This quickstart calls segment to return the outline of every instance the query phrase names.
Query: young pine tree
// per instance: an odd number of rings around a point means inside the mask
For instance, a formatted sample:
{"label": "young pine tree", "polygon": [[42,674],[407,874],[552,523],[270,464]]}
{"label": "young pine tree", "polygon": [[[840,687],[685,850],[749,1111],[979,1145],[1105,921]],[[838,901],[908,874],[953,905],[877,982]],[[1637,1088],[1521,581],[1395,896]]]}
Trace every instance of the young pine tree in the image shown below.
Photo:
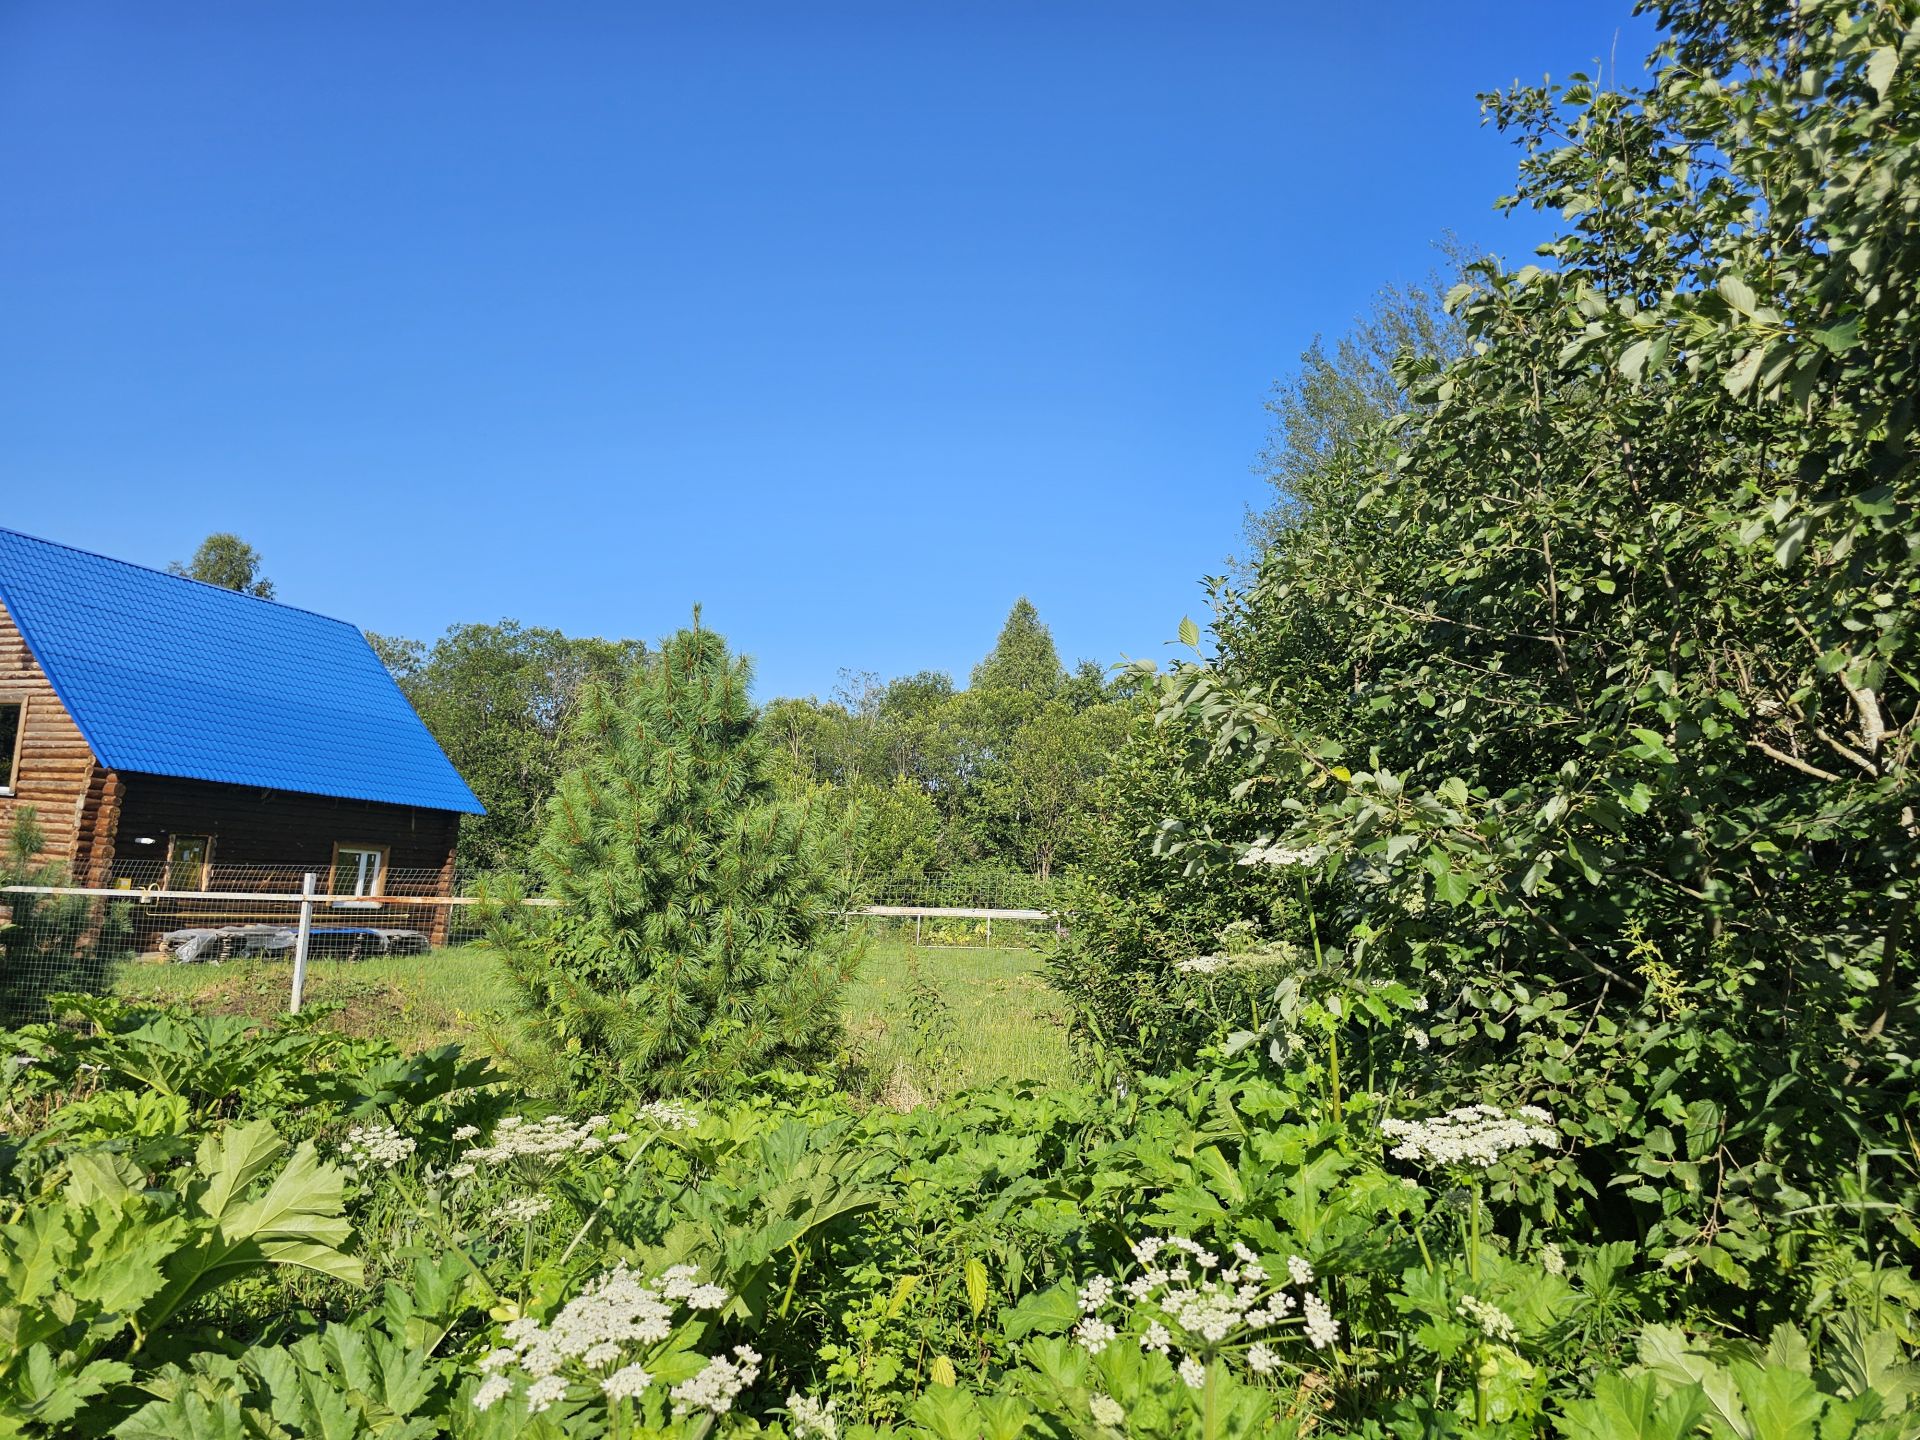
{"label": "young pine tree", "polygon": [[839,1035],[838,993],[858,957],[860,941],[841,916],[849,890],[846,836],[807,801],[777,796],[748,697],[749,666],[700,626],[680,632],[615,695],[597,688],[586,701],[579,721],[587,758],[561,781],[536,856],[550,896],[562,903],[545,923],[510,934],[506,947],[512,973],[541,1020],[568,1047],[605,1059],[651,1092],[713,1092],[766,1068],[813,1065],[833,1055]]}

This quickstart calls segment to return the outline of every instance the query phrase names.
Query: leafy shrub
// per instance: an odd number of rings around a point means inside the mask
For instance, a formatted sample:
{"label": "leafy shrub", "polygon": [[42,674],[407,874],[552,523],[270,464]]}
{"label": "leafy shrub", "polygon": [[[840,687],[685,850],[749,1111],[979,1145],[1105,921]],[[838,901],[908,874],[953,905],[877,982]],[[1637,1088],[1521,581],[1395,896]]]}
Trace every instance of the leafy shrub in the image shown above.
{"label": "leafy shrub", "polygon": [[[1548,267],[1475,266],[1449,300],[1472,345],[1448,363],[1409,354],[1398,370],[1407,410],[1327,451],[1247,592],[1218,591],[1215,655],[1166,677],[1152,762],[1119,772],[1110,863],[1089,873],[1088,925],[1063,962],[1062,985],[1137,1066],[1182,1065],[1192,1046],[1158,1043],[1193,991],[1173,970],[1212,942],[1200,920],[1236,906],[1303,958],[1315,919],[1344,978],[1400,984],[1431,999],[1420,1081],[1442,1103],[1537,1098],[1581,1127],[1591,1217],[1604,1238],[1648,1244],[1711,1305],[1761,1331],[1796,1315],[1842,1273],[1912,1264],[1920,1230],[1858,1221],[1919,1206],[1920,972],[1914,961],[1920,582],[1911,391],[1920,367],[1920,313],[1907,303],[1917,262],[1903,207],[1920,190],[1907,131],[1920,94],[1909,8],[1676,3],[1654,5],[1670,32],[1645,85],[1613,93],[1583,77],[1488,98],[1489,114],[1525,147],[1517,202],[1562,212]],[[1305,884],[1311,907],[1261,916],[1252,875]],[[1365,1025],[1327,1043],[1374,1045]]]}

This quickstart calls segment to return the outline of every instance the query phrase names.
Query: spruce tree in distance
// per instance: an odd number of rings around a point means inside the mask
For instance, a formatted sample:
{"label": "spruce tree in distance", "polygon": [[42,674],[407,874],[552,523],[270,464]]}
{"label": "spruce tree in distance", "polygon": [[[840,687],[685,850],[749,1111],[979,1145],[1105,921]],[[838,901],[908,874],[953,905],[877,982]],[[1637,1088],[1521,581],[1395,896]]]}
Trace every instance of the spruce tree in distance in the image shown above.
{"label": "spruce tree in distance", "polygon": [[1047,699],[1059,690],[1066,677],[1049,628],[1040,619],[1033,604],[1023,595],[1012,607],[992,651],[972,670],[972,685],[979,689],[1013,690]]}
{"label": "spruce tree in distance", "polygon": [[536,861],[559,908],[506,930],[509,968],[542,1025],[567,1047],[607,1061],[649,1091],[711,1093],[768,1068],[811,1066],[833,1056],[839,1036],[838,994],[859,954],[860,940],[841,918],[848,890],[847,838],[807,802],[776,797],[748,696],[749,665],[698,622],[680,632],[615,695],[596,689],[579,719],[589,758],[564,778],[550,806]]}

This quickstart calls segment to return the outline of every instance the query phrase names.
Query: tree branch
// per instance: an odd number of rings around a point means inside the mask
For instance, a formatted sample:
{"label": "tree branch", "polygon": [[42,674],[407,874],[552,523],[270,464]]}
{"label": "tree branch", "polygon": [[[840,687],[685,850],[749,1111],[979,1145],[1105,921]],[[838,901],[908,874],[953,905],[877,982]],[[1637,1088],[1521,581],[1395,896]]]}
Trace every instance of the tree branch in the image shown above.
{"label": "tree branch", "polygon": [[1748,745],[1800,772],[1817,779],[1837,783],[1845,779],[1842,775],[1822,769],[1758,739],[1749,738]]}
{"label": "tree branch", "polygon": [[1881,771],[1872,761],[1833,736],[1823,728],[1815,726],[1815,735],[1838,754],[1861,769],[1869,776],[1878,779]]}

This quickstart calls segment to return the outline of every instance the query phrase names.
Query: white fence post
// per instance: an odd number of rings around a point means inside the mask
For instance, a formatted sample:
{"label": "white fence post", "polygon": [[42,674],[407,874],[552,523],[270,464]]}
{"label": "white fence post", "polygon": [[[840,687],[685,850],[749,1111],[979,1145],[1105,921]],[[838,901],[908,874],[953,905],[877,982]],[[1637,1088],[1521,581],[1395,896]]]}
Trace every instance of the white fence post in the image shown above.
{"label": "white fence post", "polygon": [[301,1010],[313,914],[313,904],[317,886],[317,875],[307,871],[303,879],[294,957],[294,963],[289,1012],[297,1015]]}

